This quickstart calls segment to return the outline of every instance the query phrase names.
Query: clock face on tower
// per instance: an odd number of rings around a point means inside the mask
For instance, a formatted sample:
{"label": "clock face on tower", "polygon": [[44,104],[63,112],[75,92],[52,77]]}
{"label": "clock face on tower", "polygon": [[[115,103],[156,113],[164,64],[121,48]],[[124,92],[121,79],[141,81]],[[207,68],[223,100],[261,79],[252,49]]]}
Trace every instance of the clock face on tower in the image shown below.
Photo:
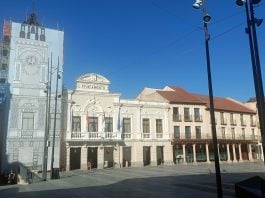
{"label": "clock face on tower", "polygon": [[35,55],[30,55],[26,56],[23,62],[23,71],[28,75],[35,75],[39,73],[38,59],[37,58]]}

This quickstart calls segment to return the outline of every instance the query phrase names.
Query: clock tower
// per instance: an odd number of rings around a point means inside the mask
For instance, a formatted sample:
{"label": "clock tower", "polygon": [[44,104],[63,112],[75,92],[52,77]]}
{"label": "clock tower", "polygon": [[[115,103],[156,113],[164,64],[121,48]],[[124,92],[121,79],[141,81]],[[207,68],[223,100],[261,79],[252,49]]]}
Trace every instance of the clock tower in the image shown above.
{"label": "clock tower", "polygon": [[[55,109],[55,91],[58,84],[58,94],[62,94],[62,78],[57,79],[57,73],[62,74],[63,70],[63,52],[64,32],[60,30],[45,27],[38,22],[36,14],[33,12],[24,23],[19,23],[11,21],[5,21],[4,26],[4,32],[9,32],[9,39],[8,46],[2,45],[7,49],[1,61],[1,65],[5,64],[6,74],[6,93],[4,107],[5,121],[4,132],[0,139],[3,146],[0,150],[2,159],[1,167],[1,171],[11,169],[20,164],[25,167],[29,167],[32,171],[42,171],[43,166],[45,145],[48,145],[47,152],[47,169],[50,169],[52,150],[51,146],[53,127],[55,127],[54,168],[59,168],[59,149],[61,113],[61,99],[57,98],[57,104]],[[50,109],[48,112],[48,95],[46,94],[49,89],[51,94]],[[51,123],[49,128],[50,134],[47,134],[47,122]],[[56,117],[56,126],[53,126],[53,121]],[[45,119],[49,111],[49,121]],[[57,60],[51,65],[51,59]]]}

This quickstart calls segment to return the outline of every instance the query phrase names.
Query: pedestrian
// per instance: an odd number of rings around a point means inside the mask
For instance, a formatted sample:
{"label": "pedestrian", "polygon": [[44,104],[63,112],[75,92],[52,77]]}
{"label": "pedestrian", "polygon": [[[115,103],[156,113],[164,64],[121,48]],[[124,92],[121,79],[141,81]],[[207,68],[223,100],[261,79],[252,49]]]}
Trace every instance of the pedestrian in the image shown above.
{"label": "pedestrian", "polygon": [[12,169],[11,170],[8,176],[8,184],[15,184],[16,183],[15,180],[15,174]]}

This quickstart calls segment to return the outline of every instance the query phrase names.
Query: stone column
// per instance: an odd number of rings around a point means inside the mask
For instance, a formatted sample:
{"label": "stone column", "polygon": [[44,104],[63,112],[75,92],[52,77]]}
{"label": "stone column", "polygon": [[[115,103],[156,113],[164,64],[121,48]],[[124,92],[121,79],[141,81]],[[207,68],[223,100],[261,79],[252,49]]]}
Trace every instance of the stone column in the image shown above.
{"label": "stone column", "polygon": [[250,144],[248,144],[248,153],[249,161],[253,161],[252,150],[252,145]]}
{"label": "stone column", "polygon": [[120,168],[121,167],[120,158],[120,149],[121,149],[119,145],[117,144],[114,148],[114,167],[116,168]]}
{"label": "stone column", "polygon": [[233,159],[234,157],[233,162],[235,162],[237,161],[236,157],[235,144],[232,145],[233,151]]}
{"label": "stone column", "polygon": [[217,144],[217,148],[219,160],[220,163],[221,161],[220,157],[219,144]]}
{"label": "stone column", "polygon": [[183,153],[183,163],[186,163],[186,155],[185,148],[185,144],[182,145]]}
{"label": "stone column", "polygon": [[98,169],[103,169],[104,167],[104,146],[102,145],[101,144],[98,148],[97,159]]}
{"label": "stone column", "polygon": [[70,169],[70,147],[68,143],[66,145],[66,171],[69,171]]}
{"label": "stone column", "polygon": [[242,155],[241,148],[241,144],[239,144],[239,161],[242,161]]}
{"label": "stone column", "polygon": [[81,164],[80,162],[81,166],[80,169],[83,170],[87,170],[87,146],[85,145],[86,146],[82,146],[81,149],[81,160],[80,158],[81,162]]}
{"label": "stone column", "polygon": [[209,152],[209,146],[210,145],[206,144],[206,153],[207,161],[205,162],[210,163]]}
{"label": "stone column", "polygon": [[231,162],[230,152],[229,145],[230,144],[225,145],[227,146],[227,159],[228,157],[227,162]]}
{"label": "stone column", "polygon": [[197,163],[196,156],[196,144],[193,144],[193,159],[194,163]]}
{"label": "stone column", "polygon": [[151,166],[157,166],[157,147],[156,146],[152,146],[150,147],[151,151]]}

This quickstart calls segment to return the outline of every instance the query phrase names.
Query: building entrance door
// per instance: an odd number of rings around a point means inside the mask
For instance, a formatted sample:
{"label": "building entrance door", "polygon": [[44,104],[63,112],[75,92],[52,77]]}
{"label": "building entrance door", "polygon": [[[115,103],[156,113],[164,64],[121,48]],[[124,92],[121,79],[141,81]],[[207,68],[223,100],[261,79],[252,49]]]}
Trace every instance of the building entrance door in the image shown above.
{"label": "building entrance door", "polygon": [[144,166],[150,165],[151,161],[151,156],[150,147],[148,146],[144,146],[143,149],[143,160]]}
{"label": "building entrance door", "polygon": [[104,168],[106,168],[113,167],[114,165],[113,155],[114,149],[113,147],[104,147]]}
{"label": "building entrance door", "polygon": [[89,165],[89,161],[91,165],[91,168],[97,168],[97,156],[98,148],[96,147],[88,147],[87,156],[87,161]]}
{"label": "building entrance door", "polygon": [[81,165],[81,148],[70,148],[70,170],[80,169]]}
{"label": "building entrance door", "polygon": [[122,166],[125,167],[130,167],[131,165],[131,147],[123,147],[123,162]]}
{"label": "building entrance door", "polygon": [[157,154],[157,165],[160,165],[164,163],[164,157],[163,150],[163,146],[157,146],[157,150],[156,148],[157,152],[156,150]]}

